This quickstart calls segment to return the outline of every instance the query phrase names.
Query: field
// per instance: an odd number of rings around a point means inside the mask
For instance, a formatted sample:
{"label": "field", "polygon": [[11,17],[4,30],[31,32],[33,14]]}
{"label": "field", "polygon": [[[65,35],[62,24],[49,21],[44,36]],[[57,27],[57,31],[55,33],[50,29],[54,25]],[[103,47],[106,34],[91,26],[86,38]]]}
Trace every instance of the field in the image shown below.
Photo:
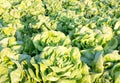
{"label": "field", "polygon": [[120,0],[0,0],[0,83],[120,83]]}

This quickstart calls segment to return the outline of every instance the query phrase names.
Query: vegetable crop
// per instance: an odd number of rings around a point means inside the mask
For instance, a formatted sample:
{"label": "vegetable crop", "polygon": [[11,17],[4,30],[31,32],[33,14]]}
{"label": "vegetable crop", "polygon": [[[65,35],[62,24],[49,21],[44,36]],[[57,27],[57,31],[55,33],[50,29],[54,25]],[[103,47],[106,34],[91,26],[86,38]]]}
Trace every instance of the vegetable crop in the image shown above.
{"label": "vegetable crop", "polygon": [[120,83],[120,0],[0,0],[0,83]]}

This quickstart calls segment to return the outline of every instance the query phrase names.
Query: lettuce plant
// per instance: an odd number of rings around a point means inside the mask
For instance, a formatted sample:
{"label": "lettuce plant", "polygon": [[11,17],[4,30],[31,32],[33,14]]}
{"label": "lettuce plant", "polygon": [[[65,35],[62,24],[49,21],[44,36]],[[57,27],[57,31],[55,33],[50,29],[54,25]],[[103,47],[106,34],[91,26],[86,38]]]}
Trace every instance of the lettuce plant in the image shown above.
{"label": "lettuce plant", "polygon": [[[49,47],[44,48],[42,53],[38,55],[37,55],[31,59],[31,63],[36,70],[36,72],[35,73],[37,78],[40,73],[40,76],[44,83],[49,82],[54,82],[61,83],[62,81],[64,82],[66,80],[68,82],[78,83],[76,82],[78,81],[82,83],[83,81],[87,82],[88,81],[84,78],[90,77],[89,76],[88,68],[86,64],[80,61],[80,53],[78,48],[74,47],[66,47],[62,46],[54,47],[47,46]],[[83,69],[87,68],[86,69],[86,70]],[[83,78],[85,79],[82,79]]]}
{"label": "lettuce plant", "polygon": [[41,34],[36,34],[33,38],[33,43],[36,49],[39,49],[37,50],[42,51],[43,48],[47,46],[61,46],[61,45],[65,46],[70,45],[71,41],[69,37],[64,35],[64,33],[57,31],[44,31],[46,32],[42,32]]}

